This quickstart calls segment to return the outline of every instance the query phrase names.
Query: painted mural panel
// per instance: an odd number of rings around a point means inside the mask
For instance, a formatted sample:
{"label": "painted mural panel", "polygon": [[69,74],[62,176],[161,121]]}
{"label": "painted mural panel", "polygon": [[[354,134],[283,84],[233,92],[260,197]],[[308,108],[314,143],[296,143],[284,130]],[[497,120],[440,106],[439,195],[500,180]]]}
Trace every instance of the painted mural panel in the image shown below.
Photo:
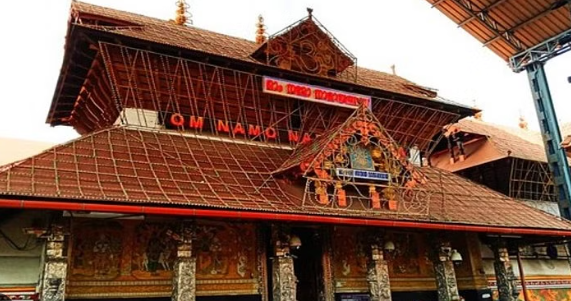
{"label": "painted mural panel", "polygon": [[87,224],[85,226],[81,225],[77,228],[77,232],[74,232],[72,237],[73,241],[72,249],[74,250],[71,257],[71,272],[70,276],[74,279],[90,279],[109,280],[114,279],[120,276],[122,253],[123,247],[122,234],[125,228],[120,222],[108,222],[97,227],[93,227]]}
{"label": "painted mural panel", "polygon": [[[149,222],[129,220],[106,221],[83,219],[73,221],[70,254],[69,282],[67,295],[73,297],[108,297],[169,296],[172,288],[172,271],[176,257],[176,242],[170,234],[178,229],[176,224],[167,222]],[[254,224],[201,222],[197,224],[193,243],[194,253],[197,258],[197,295],[253,294],[257,294],[259,285],[258,269],[259,261],[257,257],[258,246],[256,229]]]}
{"label": "painted mural panel", "polygon": [[[571,289],[549,289],[536,289],[528,290],[528,300],[531,301],[571,301]],[[493,291],[493,301],[499,301],[499,296],[498,291]],[[525,301],[523,291],[520,291],[517,301]]]}
{"label": "painted mural panel", "polygon": [[367,231],[363,229],[346,227],[336,227],[333,236],[333,272],[335,289],[337,293],[359,292],[367,292],[369,288],[366,278],[367,263],[370,259],[370,244],[374,235],[383,235],[383,239],[390,239],[395,245],[395,250],[389,253],[385,251],[385,257],[388,261],[389,273],[391,280],[391,290],[396,291],[431,290],[435,289],[434,270],[428,255],[425,240],[421,234],[404,232],[378,234],[373,231]]}
{"label": "painted mural panel", "polygon": [[333,247],[333,272],[334,284],[336,292],[367,292],[369,288],[366,280],[367,272],[367,264],[370,258],[370,252],[366,238],[366,234],[364,230],[356,228],[340,227],[336,227],[333,233],[333,239],[332,243]]}
{"label": "painted mural panel", "polygon": [[423,276],[421,268],[422,257],[421,254],[422,247],[418,235],[407,233],[400,233],[396,234],[390,235],[390,239],[395,243],[395,249],[391,254],[387,254],[386,258],[390,261],[389,266],[389,274],[393,277],[400,277]]}

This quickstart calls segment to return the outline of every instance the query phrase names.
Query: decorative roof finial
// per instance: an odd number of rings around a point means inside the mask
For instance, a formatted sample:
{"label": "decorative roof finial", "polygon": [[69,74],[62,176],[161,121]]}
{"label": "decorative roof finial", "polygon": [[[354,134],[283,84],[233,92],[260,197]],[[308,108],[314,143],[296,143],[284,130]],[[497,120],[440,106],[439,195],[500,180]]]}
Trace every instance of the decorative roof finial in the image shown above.
{"label": "decorative roof finial", "polygon": [[192,16],[189,11],[188,13],[189,6],[186,2],[185,0],[177,0],[176,4],[177,6],[175,19],[174,20],[175,24],[180,25],[191,25],[193,24],[192,19],[191,20]]}
{"label": "decorative roof finial", "polygon": [[394,64],[393,63],[390,67],[392,71],[392,74],[395,75],[396,75],[396,65]]}
{"label": "decorative roof finial", "polygon": [[312,18],[313,9],[308,7],[307,10],[309,19],[313,19]]}
{"label": "decorative roof finial", "polygon": [[256,25],[257,28],[256,33],[256,44],[260,45],[264,43],[266,40],[266,35],[265,30],[264,19],[262,15],[259,15],[258,18],[258,22]]}
{"label": "decorative roof finial", "polygon": [[528,123],[525,119],[525,118],[521,113],[520,111],[519,123],[518,124],[520,128],[524,130],[528,130]]}

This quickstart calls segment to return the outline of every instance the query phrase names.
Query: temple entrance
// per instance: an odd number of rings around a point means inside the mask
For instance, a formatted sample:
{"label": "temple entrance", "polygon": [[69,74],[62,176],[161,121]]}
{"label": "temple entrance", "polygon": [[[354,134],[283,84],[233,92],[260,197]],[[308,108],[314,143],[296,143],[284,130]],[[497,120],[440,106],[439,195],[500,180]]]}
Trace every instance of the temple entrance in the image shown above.
{"label": "temple entrance", "polygon": [[293,228],[292,233],[300,238],[302,244],[300,248],[290,251],[294,257],[294,271],[298,281],[297,288],[297,301],[319,301],[324,300],[324,292],[322,254],[322,238],[321,234],[318,230],[310,228]]}

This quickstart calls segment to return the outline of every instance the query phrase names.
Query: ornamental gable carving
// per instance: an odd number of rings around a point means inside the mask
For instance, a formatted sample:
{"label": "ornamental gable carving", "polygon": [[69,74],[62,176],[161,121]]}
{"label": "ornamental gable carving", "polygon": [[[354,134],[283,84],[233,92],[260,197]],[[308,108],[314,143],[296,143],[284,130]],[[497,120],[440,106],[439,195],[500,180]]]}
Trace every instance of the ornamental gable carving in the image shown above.
{"label": "ornamental gable carving", "polygon": [[360,212],[391,214],[408,214],[423,215],[427,214],[430,195],[424,188],[427,179],[409,162],[406,150],[396,144],[365,105],[361,105],[344,123],[330,130],[311,142],[299,146],[276,173],[288,174],[296,179],[305,178],[305,194],[303,198],[303,206]]}
{"label": "ornamental gable carving", "polygon": [[327,77],[334,77],[343,76],[347,79],[356,80],[356,57],[351,54],[313,15],[311,9],[308,9],[309,15],[306,17],[269,37],[251,56],[256,59],[269,65],[272,65],[284,69],[297,71],[305,73]]}

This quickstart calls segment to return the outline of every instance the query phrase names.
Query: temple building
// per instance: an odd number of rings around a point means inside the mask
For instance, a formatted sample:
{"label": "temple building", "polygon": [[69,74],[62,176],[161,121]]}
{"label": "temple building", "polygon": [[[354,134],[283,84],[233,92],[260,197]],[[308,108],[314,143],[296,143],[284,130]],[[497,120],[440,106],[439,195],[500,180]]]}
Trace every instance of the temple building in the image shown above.
{"label": "temple building", "polygon": [[571,122],[565,124],[561,127],[561,131],[563,142],[562,140],[561,146],[566,149],[567,153],[571,158]]}
{"label": "temple building", "polygon": [[[474,118],[465,118],[456,123],[444,127],[444,138],[431,154],[430,162],[432,166],[450,171],[516,199],[524,204],[560,217],[560,209],[557,202],[557,195],[553,184],[552,175],[548,166],[541,134],[528,128],[527,121],[521,116],[517,127],[507,127],[483,121],[480,113]],[[529,300],[565,300],[571,293],[571,270],[568,251],[563,244],[536,244],[520,249],[521,266],[514,267],[517,275],[521,267],[524,274]],[[495,277],[493,267],[493,256],[486,246],[482,245],[484,268],[490,287],[495,287]],[[563,136],[571,134],[571,124],[565,124],[560,129]],[[526,300],[520,289],[519,300]]]}
{"label": "temple building", "polygon": [[[14,163],[0,167],[0,230],[0,267],[19,278],[0,276],[0,292],[10,298],[52,300],[180,300],[287,301],[492,300],[492,288],[501,300],[515,300],[519,293],[513,267],[522,249],[537,245],[555,244],[571,237],[571,222],[519,202],[514,196],[483,186],[445,169],[428,166],[431,150],[438,146],[443,127],[479,111],[443,98],[435,91],[397,76],[357,66],[357,58],[318,21],[312,10],[283,30],[268,34],[260,16],[252,41],[194,27],[185,2],[180,0],[174,20],[162,20],[79,2],[72,2],[62,67],[47,118],[49,125],[74,127],[81,137]],[[26,267],[20,266],[14,258],[25,258]],[[489,252],[493,258],[482,258],[482,252]]]}

